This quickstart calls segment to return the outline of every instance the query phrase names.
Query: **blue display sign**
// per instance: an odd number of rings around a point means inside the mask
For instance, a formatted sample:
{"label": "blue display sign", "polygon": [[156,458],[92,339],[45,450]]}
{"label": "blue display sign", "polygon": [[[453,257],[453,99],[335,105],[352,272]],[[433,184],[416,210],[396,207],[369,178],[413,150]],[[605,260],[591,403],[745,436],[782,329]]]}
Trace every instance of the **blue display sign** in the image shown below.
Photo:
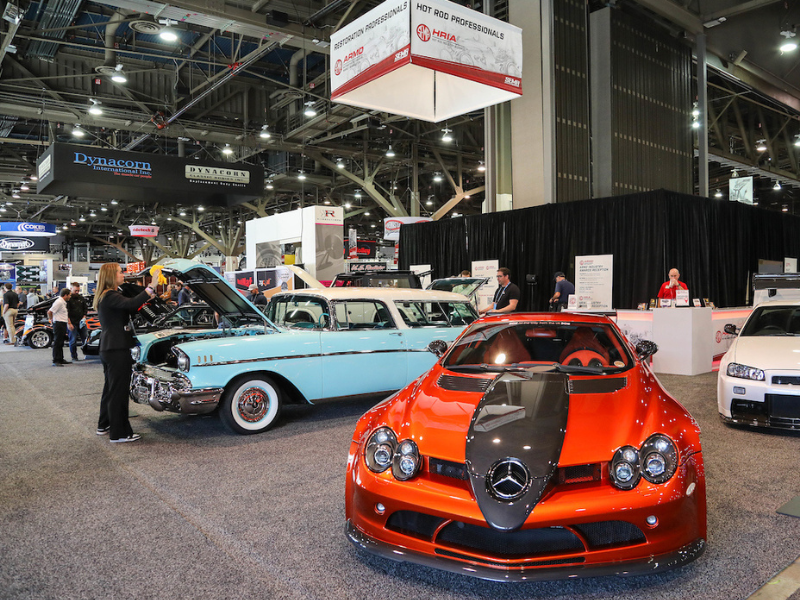
{"label": "blue display sign", "polygon": [[0,221],[0,235],[7,236],[42,237],[41,236],[56,236],[56,225],[44,223]]}

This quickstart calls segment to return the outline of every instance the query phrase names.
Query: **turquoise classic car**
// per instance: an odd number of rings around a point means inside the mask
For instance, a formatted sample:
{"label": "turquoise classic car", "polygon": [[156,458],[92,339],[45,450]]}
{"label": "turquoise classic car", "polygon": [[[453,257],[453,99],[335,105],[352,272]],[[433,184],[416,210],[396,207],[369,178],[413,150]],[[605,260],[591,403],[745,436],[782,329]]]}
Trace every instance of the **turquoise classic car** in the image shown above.
{"label": "turquoise classic car", "polygon": [[169,329],[139,336],[140,345],[132,350],[135,362],[130,395],[135,402],[152,406],[155,410],[195,414],[209,413],[218,409],[224,422],[237,433],[248,434],[263,432],[275,424],[284,403],[317,403],[324,400],[363,395],[384,397],[410,383],[432,366],[438,358],[428,344],[435,340],[451,342],[478,316],[468,300],[460,294],[413,289],[353,288],[304,289],[274,295],[265,315],[211,268],[189,260],[175,260],[164,264],[164,275],[177,277],[218,313],[221,328],[208,331]]}

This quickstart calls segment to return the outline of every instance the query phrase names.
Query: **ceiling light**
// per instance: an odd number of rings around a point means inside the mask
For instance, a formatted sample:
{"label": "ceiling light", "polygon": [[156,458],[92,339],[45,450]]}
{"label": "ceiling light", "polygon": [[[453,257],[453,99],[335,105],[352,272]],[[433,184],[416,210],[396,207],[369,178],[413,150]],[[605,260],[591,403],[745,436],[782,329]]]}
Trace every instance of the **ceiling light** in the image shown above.
{"label": "ceiling light", "polygon": [[800,147],[800,134],[796,134],[795,137],[794,146],[796,147]]}
{"label": "ceiling light", "polygon": [[763,152],[767,150],[767,145],[766,147],[765,139],[761,139],[757,141],[756,150],[760,152]]}
{"label": "ceiling light", "polygon": [[314,102],[312,101],[309,101],[305,102],[306,109],[304,111],[304,115],[308,117],[313,117],[317,115],[317,113],[313,106]]}
{"label": "ceiling light", "polygon": [[441,139],[442,142],[448,143],[452,142],[453,138],[450,134],[451,130],[447,128],[442,129],[443,135]]}
{"label": "ceiling light", "polygon": [[169,215],[167,218],[168,221],[171,221],[172,219],[171,215],[170,217]]}
{"label": "ceiling light", "polygon": [[337,164],[337,168],[340,169],[344,169],[345,167],[345,165],[342,159],[338,159]]}
{"label": "ceiling light", "polygon": [[198,207],[197,205],[197,210],[201,212],[203,212],[205,210],[204,206],[200,205]]}
{"label": "ceiling light", "polygon": [[344,208],[349,209],[351,208],[351,204],[348,202],[344,204]]}
{"label": "ceiling light", "polygon": [[431,206],[433,205],[433,201],[430,199],[429,198],[426,202],[426,206]]}
{"label": "ceiling light", "polygon": [[698,102],[693,102],[692,116],[696,118],[700,116],[700,111],[698,107]]}
{"label": "ceiling light", "polygon": [[73,219],[70,223],[71,226],[76,226],[77,224]]}
{"label": "ceiling light", "polygon": [[374,224],[375,223],[371,224],[370,225],[371,228],[375,228],[377,226]]}
{"label": "ceiling light", "polygon": [[118,201],[114,199],[112,199],[111,202],[112,205],[117,205],[118,203]]}
{"label": "ceiling light", "polygon": [[780,32],[780,36],[784,36],[784,40],[780,46],[780,51],[784,53],[789,52],[796,50],[798,46],[796,42],[792,39],[796,36],[796,32],[789,30],[785,30]]}
{"label": "ceiling light", "polygon": [[90,213],[90,217],[97,217],[97,215],[93,209]]}
{"label": "ceiling light", "polygon": [[477,170],[480,172],[485,172],[486,168],[483,161],[479,161],[479,166],[478,164]]}
{"label": "ceiling light", "polygon": [[[151,220],[151,225],[155,226],[156,225],[157,225],[156,221],[154,219],[152,222]],[[95,215],[91,215],[89,216],[93,216]]]}
{"label": "ceiling light", "polygon": [[18,192],[16,190],[12,192],[12,198],[16,199],[20,199],[21,197]]}
{"label": "ceiling light", "polygon": [[74,137],[84,137],[86,132],[85,131],[81,129],[79,124],[76,124],[71,132]]}
{"label": "ceiling light", "polygon": [[370,212],[368,211],[364,213],[366,217],[367,216],[370,216]]}
{"label": "ceiling light", "polygon": [[62,230],[67,230],[68,228],[68,227],[65,223],[62,227]]}
{"label": "ceiling light", "polygon": [[123,70],[123,65],[120,63],[116,65],[115,70],[111,78],[113,82],[118,83],[127,83],[127,77]]}
{"label": "ceiling light", "polygon": [[720,198],[724,196],[723,195],[720,189],[717,189],[715,195],[716,198]]}
{"label": "ceiling light", "polygon": [[181,210],[179,214],[179,216],[184,217],[186,216],[186,212],[183,210]]}
{"label": "ceiling light", "polygon": [[177,41],[178,37],[174,30],[170,28],[170,24],[168,20],[167,21],[164,28],[160,31],[159,36],[162,40],[168,42],[172,42]]}
{"label": "ceiling light", "polygon": [[269,190],[273,190],[274,188],[272,182],[268,182],[266,185],[266,189]]}
{"label": "ceiling light", "polygon": [[268,129],[268,125],[264,124],[262,127],[259,137],[263,139],[269,139],[271,136],[270,132],[266,129]]}
{"label": "ceiling light", "polygon": [[783,213],[784,212],[788,212],[788,207],[784,205],[782,208]]}
{"label": "ceiling light", "polygon": [[696,120],[692,122],[692,128],[697,129],[701,128],[700,127],[700,122]]}
{"label": "ceiling light", "polygon": [[391,158],[395,157],[395,153],[392,148],[392,145],[390,144],[388,149],[385,155],[387,158]]}
{"label": "ceiling light", "polygon": [[776,191],[780,191],[782,188],[779,181],[776,181],[776,182],[772,189]]}
{"label": "ceiling light", "polygon": [[360,199],[361,197],[361,195],[360,190],[356,190],[355,195],[354,193],[355,198]]}
{"label": "ceiling light", "polygon": [[103,110],[100,107],[100,102],[91,98],[90,102],[90,106],[88,112],[93,115],[99,115],[103,114]]}
{"label": "ceiling light", "polygon": [[85,218],[82,214],[79,219],[80,222],[85,222]]}
{"label": "ceiling light", "polygon": [[26,183],[22,183],[20,187],[20,190],[26,192],[30,190],[30,188]]}
{"label": "ceiling light", "polygon": [[437,183],[442,181],[442,177],[440,173],[438,172],[434,174],[433,180],[434,182],[438,182]]}
{"label": "ceiling light", "polygon": [[303,171],[299,171],[298,176],[297,176],[300,181],[301,179],[301,181],[306,179],[306,177]]}
{"label": "ceiling light", "polygon": [[101,207],[101,211],[106,212],[107,212],[108,208],[104,205],[102,206]]}
{"label": "ceiling light", "polygon": [[37,182],[38,180],[38,176],[34,175],[32,175],[28,178],[33,182]]}
{"label": "ceiling light", "polygon": [[226,155],[231,155],[233,152],[232,147],[231,149],[230,144],[226,144],[224,148],[222,149],[222,153]]}
{"label": "ceiling light", "polygon": [[330,205],[331,203],[329,202],[331,201],[326,199],[324,202],[325,205]]}

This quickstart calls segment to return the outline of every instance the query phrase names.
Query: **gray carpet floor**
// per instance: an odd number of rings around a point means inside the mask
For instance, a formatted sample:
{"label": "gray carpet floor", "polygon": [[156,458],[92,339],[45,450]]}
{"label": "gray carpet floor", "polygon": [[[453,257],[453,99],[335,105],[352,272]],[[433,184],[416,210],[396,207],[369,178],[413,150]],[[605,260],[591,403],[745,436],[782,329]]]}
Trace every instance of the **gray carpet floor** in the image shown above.
{"label": "gray carpet floor", "polygon": [[800,434],[726,428],[718,419],[715,398],[716,373],[693,377],[661,376],[664,386],[689,409],[701,425],[708,487],[708,551],[696,562],[665,574],[623,579],[614,577],[526,584],[497,584],[359,555],[344,537],[344,473],[353,425],[371,403],[349,401],[317,407],[286,407],[279,427],[258,437],[231,434],[215,416],[191,417],[154,412],[147,406],[132,405],[132,427],[144,437],[135,444],[113,444],[94,434],[103,372],[96,358],[61,368],[50,367],[50,350],[4,349],[0,352],[0,598],[126,598],[425,599],[469,598],[674,599],[695,598],[732,600],[747,597],[800,555],[800,519],[776,514],[774,510],[800,492]]}

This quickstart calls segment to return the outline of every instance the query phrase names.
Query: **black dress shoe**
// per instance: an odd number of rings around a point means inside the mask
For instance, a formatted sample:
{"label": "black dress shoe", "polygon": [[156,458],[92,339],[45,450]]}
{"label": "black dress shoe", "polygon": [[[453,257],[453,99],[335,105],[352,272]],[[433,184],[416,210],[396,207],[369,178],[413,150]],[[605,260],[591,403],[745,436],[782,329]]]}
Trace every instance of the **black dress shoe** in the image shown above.
{"label": "black dress shoe", "polygon": [[63,365],[72,364],[72,362],[71,361],[61,360],[63,361],[59,361],[59,364]]}
{"label": "black dress shoe", "polygon": [[56,362],[52,363],[52,366],[57,367],[61,367],[65,366],[61,363],[54,363]]}

